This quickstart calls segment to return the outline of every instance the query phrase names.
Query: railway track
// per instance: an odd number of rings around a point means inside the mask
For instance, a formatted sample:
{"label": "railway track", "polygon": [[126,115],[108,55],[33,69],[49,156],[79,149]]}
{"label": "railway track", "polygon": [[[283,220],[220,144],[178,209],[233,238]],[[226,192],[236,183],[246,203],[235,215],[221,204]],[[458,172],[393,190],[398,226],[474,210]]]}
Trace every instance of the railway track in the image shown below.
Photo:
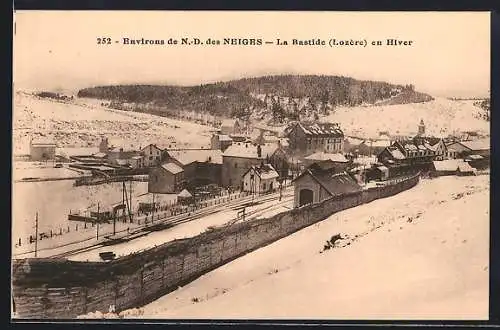
{"label": "railway track", "polygon": [[[122,239],[118,239],[115,243],[108,241],[97,243],[90,246],[79,248],[50,256],[51,259],[66,258],[80,253],[87,252],[106,246],[118,244],[122,243],[145,236],[151,233],[151,232],[164,230],[175,226],[202,218],[222,211],[228,208],[232,210],[237,210],[246,207],[261,204],[275,200],[279,200],[279,195],[271,195],[255,200],[252,204],[252,198],[248,197],[231,205],[210,207],[197,212],[184,214],[177,216],[174,218],[170,217],[157,220],[152,224],[132,231]],[[282,206],[278,205],[272,205],[267,207],[251,211],[245,215],[247,221],[254,218],[260,213],[269,211]],[[282,201],[286,201],[291,199],[290,194],[283,194]],[[235,223],[239,220],[237,218],[227,222],[231,224]]]}

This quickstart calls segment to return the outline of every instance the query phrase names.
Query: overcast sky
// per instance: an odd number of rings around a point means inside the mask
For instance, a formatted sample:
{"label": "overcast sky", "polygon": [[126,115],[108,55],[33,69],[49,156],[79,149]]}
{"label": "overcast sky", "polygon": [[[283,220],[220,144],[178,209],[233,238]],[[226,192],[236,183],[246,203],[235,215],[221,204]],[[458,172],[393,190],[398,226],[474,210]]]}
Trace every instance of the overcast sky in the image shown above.
{"label": "overcast sky", "polygon": [[[291,73],[306,74],[344,75],[359,79],[378,80],[399,84],[414,84],[418,90],[437,96],[486,96],[490,88],[490,13],[447,13],[439,12],[417,13],[280,12],[116,12],[20,11],[15,13],[14,60],[14,77],[15,89],[74,89],[95,85],[125,83],[163,83],[188,85],[262,75]],[[226,37],[245,38],[262,38],[266,40],[322,38],[382,40],[393,38],[413,41],[412,47],[309,47],[264,45],[251,47],[239,46],[213,46],[193,47],[171,46],[97,45],[97,37],[110,37],[116,41],[126,37],[133,38],[161,39],[189,37],[222,39]]]}

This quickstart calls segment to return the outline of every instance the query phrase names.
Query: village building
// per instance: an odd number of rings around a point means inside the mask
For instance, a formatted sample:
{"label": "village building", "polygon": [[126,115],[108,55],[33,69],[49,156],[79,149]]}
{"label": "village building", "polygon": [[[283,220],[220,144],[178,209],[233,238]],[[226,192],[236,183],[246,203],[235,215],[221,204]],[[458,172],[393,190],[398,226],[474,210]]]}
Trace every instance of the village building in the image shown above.
{"label": "village building", "polygon": [[221,122],[220,130],[221,134],[226,135],[239,135],[243,133],[243,128],[239,121],[236,119],[226,119]]}
{"label": "village building", "polygon": [[320,151],[332,153],[342,153],[344,150],[344,134],[337,123],[303,123],[297,122],[287,129],[287,136],[289,140],[290,148],[293,151],[305,155]]}
{"label": "village building", "polygon": [[153,193],[176,193],[182,190],[185,184],[184,171],[181,167],[174,163],[165,163],[161,165],[150,170],[148,181],[148,192]]}
{"label": "village building", "polygon": [[122,147],[113,147],[107,154],[108,163],[123,166],[127,166],[131,161],[132,157],[136,156],[140,156],[140,151],[134,149],[130,147],[126,148]]}
{"label": "village building", "polygon": [[322,163],[331,164],[330,168],[333,168],[337,173],[345,171],[351,162],[343,155],[339,153],[332,153],[318,152],[304,158],[303,162],[306,167],[310,166],[315,163]]}
{"label": "village building", "polygon": [[463,158],[470,155],[479,155],[486,158],[490,158],[490,143],[489,139],[478,139],[480,140],[464,141],[453,142],[448,144],[447,148],[452,150],[456,152],[456,157]]}
{"label": "village building", "polygon": [[148,144],[148,145],[141,149],[141,152],[144,156],[144,167],[153,167],[158,165],[163,161],[165,153],[165,148],[157,145],[158,144]]}
{"label": "village building", "polygon": [[459,170],[459,164],[463,162],[463,160],[461,159],[447,159],[445,160],[439,160],[433,161],[433,170],[431,173],[432,176],[438,176],[457,175]]}
{"label": "village building", "polygon": [[129,161],[128,164],[131,168],[136,169],[144,168],[145,167],[144,162],[144,156],[142,155],[135,155],[137,156],[132,156]]}
{"label": "village building", "polygon": [[322,166],[321,164],[316,163],[309,167],[296,178],[293,180],[294,188],[294,207],[300,207],[306,205],[319,203],[334,196],[358,192],[362,190],[362,188],[355,179],[345,172],[337,173],[331,168]]}
{"label": "village building", "polygon": [[401,141],[396,141],[388,147],[383,150],[377,157],[378,162],[389,168],[390,175],[392,176],[400,174],[403,174],[419,170],[427,171],[431,169],[432,162],[435,155],[434,150],[430,149],[423,141],[416,139],[411,140]]}
{"label": "village building", "polygon": [[263,164],[271,164],[276,171],[282,176],[284,177],[288,175],[288,167],[287,156],[281,147],[275,143],[261,145],[257,145],[250,143],[236,143],[227,148],[223,154],[222,177],[222,185],[225,187],[232,187],[238,189],[242,189],[242,179],[244,174],[253,166],[257,166]]}
{"label": "village building", "polygon": [[434,155],[434,160],[443,160],[448,158],[448,154],[446,145],[443,139],[439,139],[438,142],[433,141],[429,139],[427,139],[423,141],[424,146],[428,149],[432,151]]}
{"label": "village building", "polygon": [[39,161],[54,160],[56,155],[56,149],[57,145],[52,139],[44,138],[40,138],[36,139],[32,139],[30,143],[30,160],[35,161]]}
{"label": "village building", "polygon": [[220,134],[213,134],[211,138],[211,149],[217,149],[223,151],[224,151],[233,143],[233,139],[228,135]]}
{"label": "village building", "polygon": [[179,149],[177,150],[166,150],[165,161],[175,163],[184,170],[184,178],[186,181],[186,185],[191,188],[211,184],[221,185],[222,157],[222,150],[206,149]]}
{"label": "village building", "polygon": [[278,181],[279,175],[277,171],[269,164],[264,164],[259,166],[251,166],[248,170],[243,176],[243,191],[250,192],[256,194],[262,194],[271,192],[278,188],[279,184]]}
{"label": "village building", "polygon": [[360,150],[360,148],[363,144],[364,147],[364,140],[359,138],[353,137],[345,137],[344,140],[344,144],[343,151],[347,153],[360,154],[367,154],[367,150],[365,153],[365,150]]}

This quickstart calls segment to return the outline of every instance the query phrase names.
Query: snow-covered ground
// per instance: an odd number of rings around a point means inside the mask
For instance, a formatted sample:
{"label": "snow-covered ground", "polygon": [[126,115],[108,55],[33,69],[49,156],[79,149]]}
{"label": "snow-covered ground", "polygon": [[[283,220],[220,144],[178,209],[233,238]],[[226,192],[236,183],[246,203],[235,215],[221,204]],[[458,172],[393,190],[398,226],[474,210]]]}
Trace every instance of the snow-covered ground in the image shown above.
{"label": "snow-covered ground", "polygon": [[144,146],[150,143],[169,144],[179,147],[208,147],[210,143],[210,133],[211,127],[183,121],[141,113],[116,110],[103,107],[94,100],[78,99],[67,103],[57,102],[53,100],[40,98],[21,92],[15,92],[14,97],[13,122],[13,151],[15,155],[29,153],[29,146],[30,138],[42,135],[54,138],[59,147],[97,147],[103,134],[117,145],[133,146],[137,147]]}
{"label": "snow-covered ground", "polygon": [[477,117],[482,109],[473,105],[474,100],[466,100],[456,101],[443,98],[437,98],[431,102],[383,106],[338,107],[326,117],[322,117],[322,121],[339,122],[345,133],[368,138],[377,138],[379,132],[388,132],[394,135],[416,134],[419,121],[423,119],[426,126],[426,134],[444,137],[451,133],[465,131],[477,131],[485,134],[489,134],[490,123]]}
{"label": "snow-covered ground", "polygon": [[[12,197],[12,229],[13,241],[17,242],[17,238],[21,237],[24,241],[30,234],[34,235],[35,231],[35,216],[37,211],[39,216],[39,232],[47,232],[51,229],[57,231],[61,228],[65,229],[69,224],[74,225],[66,219],[70,211],[84,210],[100,201],[102,208],[121,201],[122,199],[122,187],[121,183],[114,183],[91,186],[85,186],[73,187],[73,181],[69,180],[67,181],[23,182],[17,182],[13,183]],[[147,193],[147,182],[133,182],[132,187],[133,197]]]}
{"label": "snow-covered ground", "polygon": [[[242,207],[232,207],[228,208],[224,207],[221,211],[195,220],[179,224],[171,228],[162,231],[149,233],[148,235],[120,244],[112,246],[113,252],[119,257],[149,249],[155,246],[177,239],[193,237],[207,230],[208,227],[221,226],[237,218],[238,212]],[[247,216],[245,220],[261,217],[268,217],[275,213],[283,212],[293,206],[293,201],[292,192],[287,192],[280,204],[274,199],[263,202],[246,208]],[[101,261],[99,254],[101,252],[109,251],[111,247],[104,247],[93,250],[76,254],[68,257],[69,260],[80,261]]]}
{"label": "snow-covered ground", "polygon": [[[128,317],[153,318],[210,318],[363,319],[488,319],[489,277],[489,176],[472,177],[444,177],[422,181],[414,188],[394,196],[340,212],[323,221],[240,258],[217,269],[142,308],[123,312]],[[326,240],[336,233],[348,238],[341,241],[339,247],[321,252]]]}

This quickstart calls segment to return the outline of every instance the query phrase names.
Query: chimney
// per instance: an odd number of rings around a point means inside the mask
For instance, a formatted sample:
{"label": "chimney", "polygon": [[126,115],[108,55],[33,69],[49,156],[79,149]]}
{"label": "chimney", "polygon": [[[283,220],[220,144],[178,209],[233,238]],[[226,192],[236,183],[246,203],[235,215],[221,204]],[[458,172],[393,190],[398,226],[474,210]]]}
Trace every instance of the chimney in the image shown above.
{"label": "chimney", "polygon": [[260,145],[258,145],[257,148],[257,154],[258,158],[261,158],[262,156],[262,150]]}

